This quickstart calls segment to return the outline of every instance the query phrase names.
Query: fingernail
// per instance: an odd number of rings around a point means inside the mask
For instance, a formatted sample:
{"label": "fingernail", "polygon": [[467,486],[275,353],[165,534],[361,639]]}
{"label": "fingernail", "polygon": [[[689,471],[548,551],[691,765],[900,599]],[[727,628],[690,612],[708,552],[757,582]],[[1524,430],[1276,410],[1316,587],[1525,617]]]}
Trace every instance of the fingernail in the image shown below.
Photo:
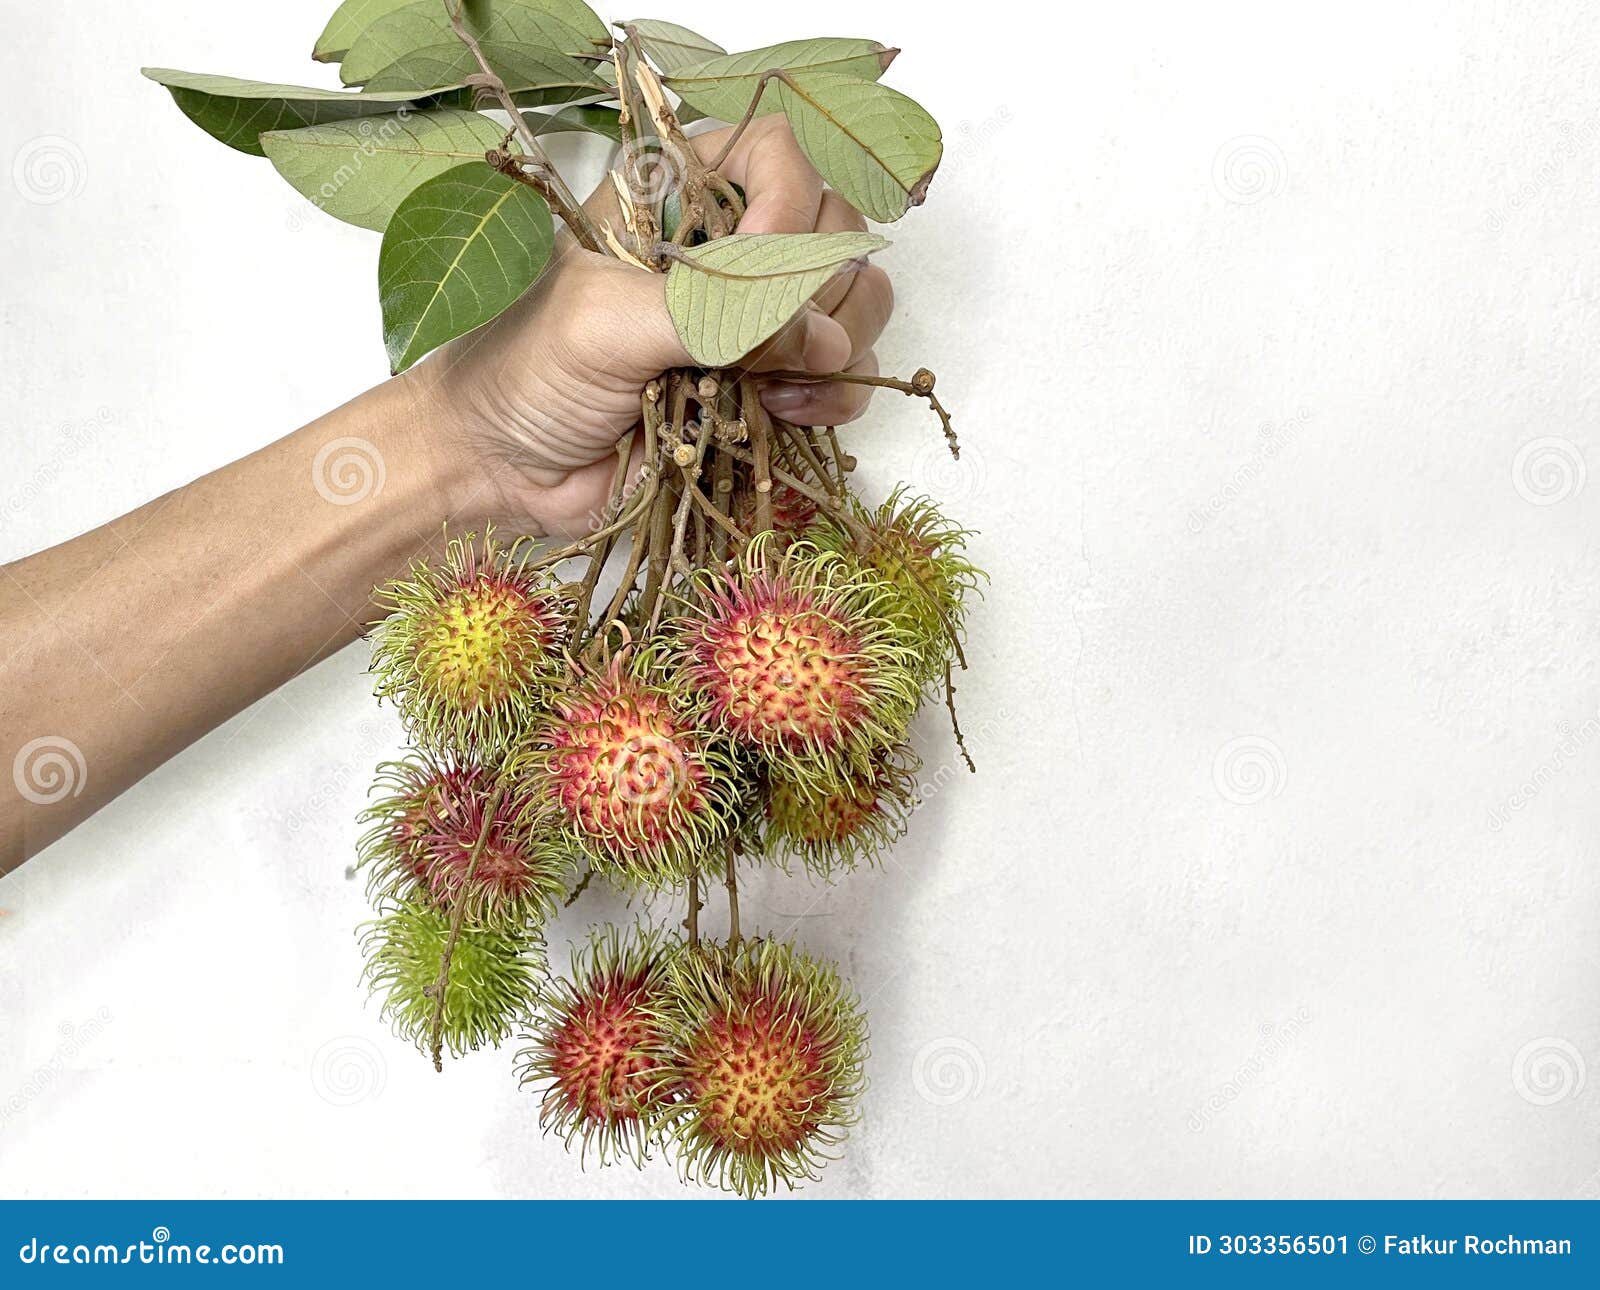
{"label": "fingernail", "polygon": [[807,318],[805,338],[802,349],[804,365],[808,371],[829,372],[838,370],[849,360],[850,346],[849,336],[841,325],[828,316],[814,312]]}
{"label": "fingernail", "polygon": [[792,412],[805,404],[809,397],[809,390],[807,386],[790,383],[774,383],[763,387],[761,393],[761,402],[770,412],[781,413]]}

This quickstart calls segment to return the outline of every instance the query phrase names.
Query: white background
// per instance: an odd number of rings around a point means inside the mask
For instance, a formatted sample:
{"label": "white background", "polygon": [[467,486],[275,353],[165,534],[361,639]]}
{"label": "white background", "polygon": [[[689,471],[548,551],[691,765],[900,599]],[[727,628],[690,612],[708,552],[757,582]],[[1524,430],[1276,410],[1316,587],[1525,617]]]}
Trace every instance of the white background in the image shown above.
{"label": "white background", "polygon": [[[880,350],[887,371],[935,367],[968,449],[956,467],[921,408],[891,395],[851,437],[877,484],[907,478],[972,525],[995,583],[974,625],[961,696],[981,775],[957,775],[941,720],[921,724],[933,793],[888,869],[827,889],[763,880],[747,901],[756,922],[837,959],[868,1002],[874,1035],[864,1125],[810,1196],[1558,1196],[1600,1193],[1600,560],[1600,432],[1600,17],[1583,4],[1033,5],[975,11],[894,0],[814,0],[796,10],[685,0],[664,12],[736,49],[807,34],[869,35],[907,48],[889,76],[944,122],[947,156],[928,203],[891,232],[900,314]],[[481,1054],[437,1076],[379,1023],[356,986],[362,885],[346,878],[372,764],[397,749],[394,715],[371,701],[359,646],[325,663],[188,751],[0,888],[0,1192],[6,1195],[623,1196],[680,1194],[670,1167],[584,1172],[536,1130],[536,1102],[513,1086],[507,1054]],[[1,150],[0,558],[17,557],[80,532],[283,434],[385,375],[374,284],[377,237],[318,215],[259,161],[225,150],[185,120],[140,64],[331,84],[305,56],[332,2],[5,5]],[[584,925],[606,902],[581,906],[551,935],[558,952]],[[37,731],[4,730],[4,760]]]}

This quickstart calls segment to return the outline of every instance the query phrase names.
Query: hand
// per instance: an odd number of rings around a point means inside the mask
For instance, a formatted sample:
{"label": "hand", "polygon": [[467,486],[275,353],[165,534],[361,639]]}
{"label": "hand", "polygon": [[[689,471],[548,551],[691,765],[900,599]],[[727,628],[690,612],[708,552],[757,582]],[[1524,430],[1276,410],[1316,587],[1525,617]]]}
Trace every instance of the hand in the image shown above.
{"label": "hand", "polygon": [[[520,532],[572,537],[587,533],[608,498],[618,440],[637,424],[643,385],[669,368],[692,365],[666,310],[664,277],[572,246],[564,239],[550,268],[526,295],[491,324],[444,347],[407,375],[422,401],[428,448],[436,457],[460,524],[491,520]],[[744,189],[749,203],[737,231],[755,233],[863,230],[865,220],[837,195],[826,191],[780,115],[753,121],[721,168],[724,175]],[[877,372],[872,346],[889,319],[894,304],[888,276],[871,266],[830,282],[805,313],[752,357],[751,369]],[[838,383],[772,384],[763,389],[763,402],[774,414],[799,425],[838,425],[861,415],[871,389]],[[592,214],[621,224],[608,184],[585,204]],[[714,160],[731,132],[723,129],[692,140],[702,160]]]}

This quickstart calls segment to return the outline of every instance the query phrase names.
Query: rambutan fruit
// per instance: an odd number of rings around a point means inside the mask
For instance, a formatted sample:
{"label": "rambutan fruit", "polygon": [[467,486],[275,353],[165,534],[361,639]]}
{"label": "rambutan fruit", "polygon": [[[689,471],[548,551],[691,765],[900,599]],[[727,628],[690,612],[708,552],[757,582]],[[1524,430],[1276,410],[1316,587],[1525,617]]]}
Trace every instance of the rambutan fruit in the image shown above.
{"label": "rambutan fruit", "polygon": [[380,767],[376,790],[387,793],[361,816],[372,825],[360,842],[359,864],[368,871],[369,894],[380,903],[417,902],[447,913],[464,901],[466,919],[473,924],[516,928],[551,916],[564,895],[573,857],[550,834],[535,827],[526,799],[516,784],[475,765],[453,765],[420,754]]}
{"label": "rambutan fruit", "polygon": [[966,558],[966,540],[972,534],[948,520],[932,501],[918,497],[909,498],[899,488],[874,512],[854,502],[858,518],[872,539],[864,551],[850,533],[830,522],[818,522],[806,536],[820,548],[840,553],[883,581],[886,589],[880,609],[913,650],[919,683],[926,684],[941,675],[954,655],[964,627],[967,596],[986,575]]}
{"label": "rambutan fruit", "polygon": [[872,862],[903,834],[914,803],[915,772],[920,763],[910,749],[903,746],[875,757],[869,767],[821,790],[783,779],[770,781],[765,796],[761,843],[766,854],[784,863],[794,859],[823,878]]}
{"label": "rambutan fruit", "polygon": [[771,533],[754,540],[739,568],[730,574],[702,574],[696,604],[677,623],[683,688],[697,720],[763,757],[775,776],[821,790],[868,768],[873,751],[898,744],[920,697],[915,653],[885,619],[881,601],[891,593],[888,584],[839,555],[802,540],[787,546],[768,574],[763,565],[772,552]]}
{"label": "rambutan fruit", "polygon": [[[789,537],[799,536],[818,520],[819,509],[816,502],[788,484],[776,483],[770,493],[773,530],[782,535]],[[755,495],[747,492],[741,494],[734,516],[735,523],[747,533],[755,531],[757,513]]]}
{"label": "rambutan fruit", "polygon": [[564,665],[562,649],[568,630],[568,604],[545,574],[530,572],[487,533],[480,543],[473,534],[450,541],[441,565],[413,564],[409,580],[392,582],[379,593],[379,602],[390,610],[372,652],[377,696],[394,700],[415,742],[430,749],[489,755],[506,749],[545,702]]}
{"label": "rambutan fruit", "polygon": [[784,943],[762,939],[720,949],[705,947],[681,952],[668,963],[668,992],[662,1009],[657,1081],[673,1100],[661,1111],[660,1136],[670,1146],[684,1178],[752,1197],[813,1177],[854,1121],[863,1078],[867,1023],[858,1002],[831,967],[811,959]]}
{"label": "rambutan fruit", "polygon": [[629,665],[615,659],[607,669],[578,677],[554,699],[552,712],[543,719],[515,769],[529,790],[599,871],[625,882],[654,887],[681,880],[733,831],[744,800],[744,781],[730,742],[696,727],[652,677],[653,665],[643,655]]}
{"label": "rambutan fruit", "polygon": [[[455,1056],[503,1041],[528,1019],[544,963],[541,942],[530,933],[497,930],[463,923],[452,953],[444,1001],[441,1037],[444,1046]],[[452,916],[426,905],[408,904],[397,907],[363,929],[362,946],[368,960],[362,977],[372,992],[383,994],[382,1013],[398,1034],[428,1052],[436,1013],[436,990],[443,956],[451,934]]]}
{"label": "rambutan fruit", "polygon": [[650,930],[628,934],[611,927],[593,932],[587,946],[574,951],[569,977],[554,981],[543,991],[528,1046],[516,1055],[521,1085],[542,1088],[540,1123],[546,1132],[557,1134],[570,1149],[576,1139],[584,1156],[594,1147],[602,1165],[625,1156],[642,1165],[662,1100],[651,1049],[659,1042],[659,1012],[665,986],[664,964],[674,946]]}

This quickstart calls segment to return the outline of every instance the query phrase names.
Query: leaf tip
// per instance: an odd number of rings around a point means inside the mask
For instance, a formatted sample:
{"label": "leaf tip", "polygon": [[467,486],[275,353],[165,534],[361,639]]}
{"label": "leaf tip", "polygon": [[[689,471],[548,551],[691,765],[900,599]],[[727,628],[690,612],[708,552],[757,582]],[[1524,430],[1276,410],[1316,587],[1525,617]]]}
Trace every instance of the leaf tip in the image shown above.
{"label": "leaf tip", "polygon": [[877,55],[881,70],[887,70],[901,51],[900,47],[892,47],[880,46]]}

